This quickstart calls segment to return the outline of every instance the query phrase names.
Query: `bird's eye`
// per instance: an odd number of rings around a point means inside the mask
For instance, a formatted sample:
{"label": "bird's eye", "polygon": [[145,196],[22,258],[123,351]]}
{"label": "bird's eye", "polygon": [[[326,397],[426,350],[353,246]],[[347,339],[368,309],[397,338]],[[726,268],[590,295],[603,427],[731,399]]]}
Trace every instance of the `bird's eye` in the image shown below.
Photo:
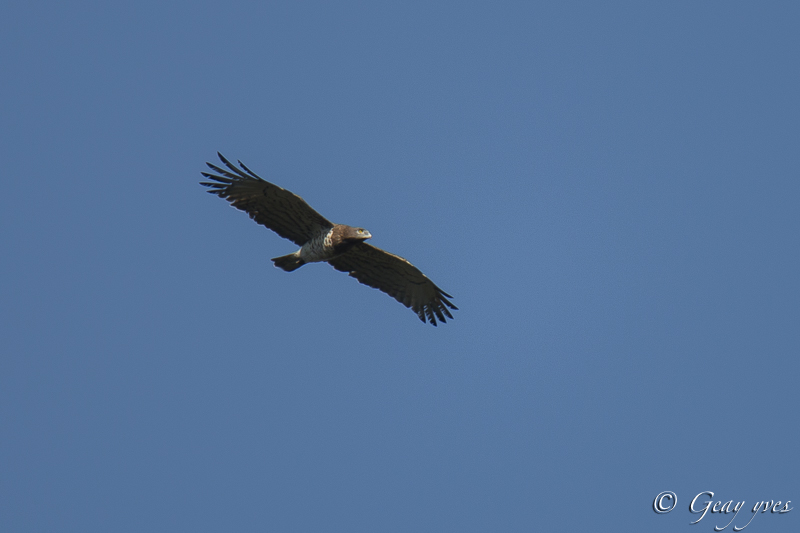
{"label": "bird's eye", "polygon": [[363,229],[358,229],[358,233],[361,234],[363,234]]}

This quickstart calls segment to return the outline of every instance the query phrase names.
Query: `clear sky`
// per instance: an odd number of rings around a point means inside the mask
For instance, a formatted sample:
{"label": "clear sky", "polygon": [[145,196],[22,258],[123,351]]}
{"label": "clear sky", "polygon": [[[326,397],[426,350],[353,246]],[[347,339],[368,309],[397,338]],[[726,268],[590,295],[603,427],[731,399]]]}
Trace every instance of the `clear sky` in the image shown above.
{"label": "clear sky", "polygon": [[[715,492],[714,500],[747,502],[732,526],[743,526],[758,500],[800,501],[800,361],[800,7],[794,2],[6,2],[0,9],[0,152],[3,159],[0,236],[0,532],[268,531],[305,532],[671,531],[710,532],[733,515],[691,515],[688,502],[701,491]],[[433,329],[391,298],[319,263],[285,274],[268,260],[297,248],[199,187],[200,173],[218,151],[301,196],[328,219],[370,229],[372,244],[408,258],[454,298],[456,319]],[[800,531],[800,510],[756,515],[746,532]],[[656,515],[653,500],[663,490],[677,493],[677,509]]]}

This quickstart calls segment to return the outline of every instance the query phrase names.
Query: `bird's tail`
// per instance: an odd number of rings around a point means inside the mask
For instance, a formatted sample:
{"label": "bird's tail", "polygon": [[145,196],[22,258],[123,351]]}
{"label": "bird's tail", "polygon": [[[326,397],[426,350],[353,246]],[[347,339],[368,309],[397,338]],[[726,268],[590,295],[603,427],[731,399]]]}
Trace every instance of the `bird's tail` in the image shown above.
{"label": "bird's tail", "polygon": [[273,260],[275,266],[289,272],[293,271],[297,269],[306,263],[301,259],[297,253],[293,253],[287,255],[271,259]]}

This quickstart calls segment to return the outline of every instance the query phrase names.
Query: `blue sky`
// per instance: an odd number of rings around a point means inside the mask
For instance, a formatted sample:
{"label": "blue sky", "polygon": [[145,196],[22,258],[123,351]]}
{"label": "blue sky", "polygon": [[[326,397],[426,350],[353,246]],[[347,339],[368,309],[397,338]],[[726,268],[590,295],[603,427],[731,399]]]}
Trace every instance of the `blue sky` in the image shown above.
{"label": "blue sky", "polygon": [[[731,518],[708,515],[696,526],[688,504],[702,490],[733,501],[800,500],[798,449],[800,273],[800,9],[793,3],[711,2],[500,2],[146,2],[15,2],[0,8],[3,193],[0,197],[0,428],[0,531],[711,531]],[[456,320],[432,329],[399,303],[322,264],[284,274],[268,260],[296,248],[200,188],[201,172],[218,151],[301,196],[330,220],[369,228],[373,244],[408,258],[454,298]],[[796,530],[800,510],[757,515],[746,531]],[[653,498],[666,489],[677,493],[677,509],[661,516],[653,512]],[[727,530],[751,519],[747,508]]]}

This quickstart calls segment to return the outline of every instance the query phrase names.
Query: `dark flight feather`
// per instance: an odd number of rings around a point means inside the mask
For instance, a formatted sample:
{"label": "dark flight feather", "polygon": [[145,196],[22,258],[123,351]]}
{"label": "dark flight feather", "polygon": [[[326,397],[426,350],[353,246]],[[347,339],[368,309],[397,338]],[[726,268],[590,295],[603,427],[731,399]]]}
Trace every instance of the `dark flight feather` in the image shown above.
{"label": "dark flight feather", "polygon": [[220,154],[217,154],[229,171],[207,162],[207,165],[219,175],[204,172],[200,174],[215,182],[200,182],[205,186],[210,188],[209,192],[229,201],[236,208],[246,212],[256,222],[274,231],[279,235],[301,246],[322,230],[332,228],[333,224],[313,209],[300,197],[285,189],[264,180],[242,165],[245,172],[237,168]]}
{"label": "dark flight feather", "polygon": [[437,326],[437,319],[444,324],[447,318],[453,318],[448,309],[459,309],[446,298],[453,298],[438,287],[417,268],[405,259],[365,243],[359,243],[347,253],[328,261],[337,270],[347,272],[361,283],[380,290],[393,297],[399,302],[413,310],[423,322],[429,321],[433,326]]}

